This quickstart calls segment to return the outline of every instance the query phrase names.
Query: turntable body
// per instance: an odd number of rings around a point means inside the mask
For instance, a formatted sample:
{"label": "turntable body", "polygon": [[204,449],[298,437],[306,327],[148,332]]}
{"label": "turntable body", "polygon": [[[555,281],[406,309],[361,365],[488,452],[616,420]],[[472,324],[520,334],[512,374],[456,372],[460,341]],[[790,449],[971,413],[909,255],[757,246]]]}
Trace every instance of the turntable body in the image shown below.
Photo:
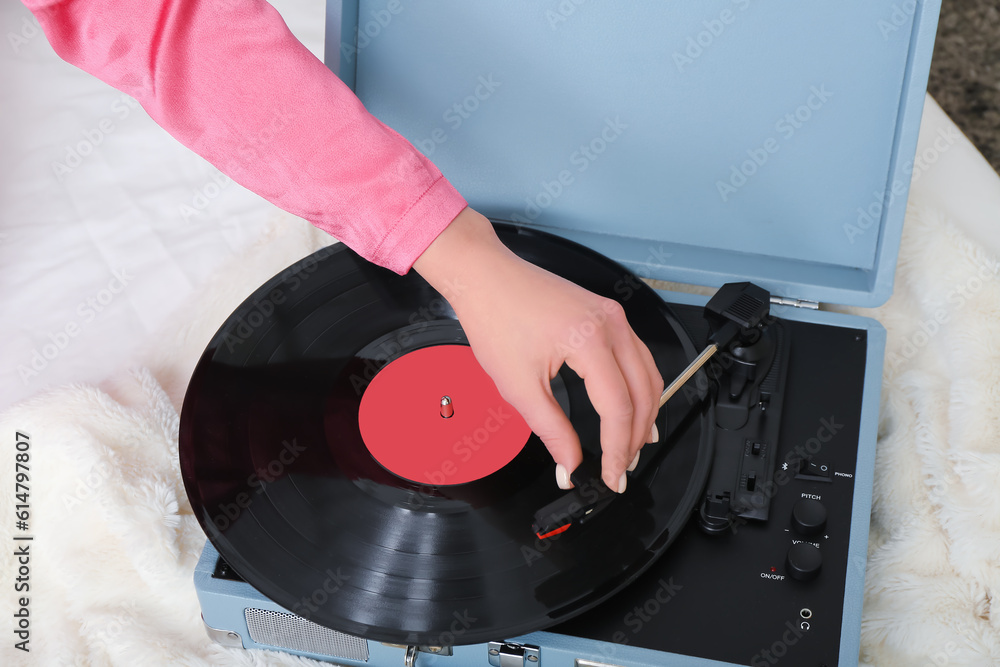
{"label": "turntable body", "polygon": [[[888,0],[847,5],[748,2],[688,3],[634,2],[608,6],[579,2],[471,4],[457,0],[420,4],[330,0],[326,62],[356,91],[369,110],[428,154],[468,200],[544,263],[560,245],[542,232],[582,244],[641,278],[713,287],[749,279],[772,295],[774,354],[756,376],[721,367],[677,404],[698,405],[693,423],[668,411],[664,420],[677,428],[665,449],[677,464],[650,468],[656,475],[684,471],[668,483],[636,471],[651,493],[678,488],[669,509],[614,516],[621,533],[602,528],[609,553],[624,533],[626,558],[594,557],[592,566],[616,572],[591,592],[544,607],[567,590],[563,581],[531,581],[519,633],[481,631],[511,596],[497,563],[484,566],[466,605],[427,605],[437,632],[417,633],[421,613],[397,619],[399,639],[392,639],[392,615],[372,611],[369,634],[352,618],[332,629],[321,611],[350,588],[342,571],[331,567],[306,596],[285,596],[302,564],[293,558],[261,575],[228,537],[245,527],[221,526],[217,507],[199,517],[211,537],[196,571],[196,583],[208,632],[227,646],[283,650],[347,665],[624,667],[749,665],[840,666],[857,665],[885,331],[875,320],[819,309],[819,303],[876,307],[890,296],[913,156],[939,6],[935,0],[911,7]],[[665,351],[663,369],[676,367],[678,349],[689,360],[709,334],[702,310],[707,298],[681,290],[656,292],[663,306],[647,300],[638,312],[669,311],[689,340]],[[547,578],[593,576],[587,562],[564,547],[588,526],[574,526],[565,535],[533,545]],[[421,488],[406,498],[380,488],[372,490],[388,506],[443,513],[485,502],[481,489],[442,500]],[[422,560],[409,573],[415,602],[448,583],[448,575],[420,587]],[[253,514],[233,488],[212,497],[239,517]],[[327,321],[289,358],[276,343],[276,359],[295,364]],[[215,480],[190,464],[184,478],[208,489]],[[413,345],[439,344],[455,332],[433,329]],[[627,303],[636,291],[625,277],[609,288]],[[290,518],[288,541],[310,529]],[[320,314],[326,299],[319,293],[306,307]],[[558,390],[573,403],[572,377]],[[419,322],[448,321],[446,309]],[[234,549],[228,564],[215,548]],[[188,486],[195,507],[205,498]]]}

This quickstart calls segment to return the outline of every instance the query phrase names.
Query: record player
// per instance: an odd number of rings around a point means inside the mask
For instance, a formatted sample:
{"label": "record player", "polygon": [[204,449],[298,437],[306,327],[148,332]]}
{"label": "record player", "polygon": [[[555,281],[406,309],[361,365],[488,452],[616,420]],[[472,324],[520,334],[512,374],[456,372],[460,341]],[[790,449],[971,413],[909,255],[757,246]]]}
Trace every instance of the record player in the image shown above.
{"label": "record player", "polygon": [[[478,374],[460,327],[445,300],[414,275],[400,277],[366,263],[344,247],[321,250],[261,286],[223,325],[197,367],[181,413],[182,470],[191,503],[210,539],[196,568],[195,583],[209,635],[227,646],[280,650],[345,665],[636,667],[659,665],[845,666],[857,663],[885,331],[875,320],[818,309],[820,303],[876,307],[890,296],[939,3],[849,2],[582,3],[330,1],[326,60],[374,114],[429,155],[472,205],[494,221],[502,241],[523,257],[620,302],[668,381],[690,367],[690,377],[660,411],[658,442],[647,445],[620,498],[596,483],[597,421],[578,377],[564,368],[552,389],[580,435],[586,455],[571,492],[558,491],[543,447]],[[711,299],[684,291],[655,290],[639,278],[720,288]],[[430,400],[430,416],[388,409]],[[718,352],[699,370],[688,365],[715,341]],[[423,450],[431,439],[446,443],[440,452]],[[482,463],[473,474],[458,460]]]}

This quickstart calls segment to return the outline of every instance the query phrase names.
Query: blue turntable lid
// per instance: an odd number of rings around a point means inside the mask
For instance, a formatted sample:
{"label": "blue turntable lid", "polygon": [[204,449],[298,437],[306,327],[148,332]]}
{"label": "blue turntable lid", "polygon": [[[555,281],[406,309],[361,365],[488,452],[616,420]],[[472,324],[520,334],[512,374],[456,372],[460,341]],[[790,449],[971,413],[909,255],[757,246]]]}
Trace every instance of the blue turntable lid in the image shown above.
{"label": "blue turntable lid", "polygon": [[329,0],[326,62],[353,88],[370,111],[428,155],[475,209],[493,218],[531,225],[580,241],[649,278],[714,286],[747,278],[784,297],[866,306],[882,304],[890,296],[939,9],[941,0],[770,0],[639,1],[604,3],[591,0],[505,0],[501,2],[374,0]]}

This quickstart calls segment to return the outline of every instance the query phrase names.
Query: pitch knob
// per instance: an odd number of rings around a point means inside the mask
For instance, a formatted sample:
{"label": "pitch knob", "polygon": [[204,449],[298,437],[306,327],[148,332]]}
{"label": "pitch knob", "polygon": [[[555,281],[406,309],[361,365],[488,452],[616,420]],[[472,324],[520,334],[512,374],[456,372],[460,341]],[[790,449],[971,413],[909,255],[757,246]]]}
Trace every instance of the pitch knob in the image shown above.
{"label": "pitch knob", "polygon": [[811,581],[819,575],[822,565],[822,558],[820,550],[812,544],[802,542],[792,545],[786,556],[786,569],[789,576],[800,581]]}
{"label": "pitch knob", "polygon": [[804,498],[797,501],[793,507],[791,521],[792,528],[801,535],[807,537],[815,536],[823,533],[826,527],[827,519],[827,511],[824,505],[817,500]]}

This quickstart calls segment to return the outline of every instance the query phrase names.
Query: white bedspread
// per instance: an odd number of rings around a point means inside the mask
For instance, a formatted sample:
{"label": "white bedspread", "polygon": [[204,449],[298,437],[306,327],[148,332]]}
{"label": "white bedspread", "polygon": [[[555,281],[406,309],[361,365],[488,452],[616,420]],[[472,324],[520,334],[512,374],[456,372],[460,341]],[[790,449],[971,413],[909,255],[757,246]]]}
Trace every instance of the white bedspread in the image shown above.
{"label": "white bedspread", "polygon": [[[137,363],[137,350],[151,334],[204,287],[209,276],[254,243],[269,220],[284,213],[228,179],[157,126],[132,99],[58,58],[25,7],[15,0],[0,2],[0,83],[0,145],[4,154],[0,166],[0,329],[0,409],[43,388],[75,381],[99,381],[114,369]],[[325,0],[277,0],[273,2],[294,34],[318,57],[322,58]]]}
{"label": "white bedspread", "polygon": [[[31,35],[29,12],[9,1],[0,6],[0,27],[29,36],[0,50],[0,73],[4,86],[0,134],[5,156],[0,170],[0,344],[6,362],[0,370],[0,408],[33,395],[0,416],[0,544],[11,545],[14,432],[30,433],[32,464],[32,654],[14,651],[8,629],[0,646],[0,664],[211,665],[314,664],[278,654],[227,649],[209,643],[201,627],[191,574],[204,538],[186,501],[176,461],[177,407],[194,363],[217,326],[240,300],[279,269],[330,239],[232,183],[213,190],[214,169],[176,143],[115,91],[57,59],[41,35]],[[914,180],[893,299],[881,309],[857,312],[878,318],[889,331],[862,645],[863,665],[1000,665],[1000,616],[990,608],[1000,586],[1000,291],[996,276],[1000,254],[1000,180],[931,100],[927,101],[918,152],[929,166]],[[322,40],[322,0],[275,2],[292,28],[318,55]],[[115,128],[62,180],[52,169],[107,118]],[[0,549],[0,576],[6,580],[15,568],[11,548]],[[5,584],[0,607],[6,617],[15,596]],[[185,217],[184,204],[199,212]]]}

